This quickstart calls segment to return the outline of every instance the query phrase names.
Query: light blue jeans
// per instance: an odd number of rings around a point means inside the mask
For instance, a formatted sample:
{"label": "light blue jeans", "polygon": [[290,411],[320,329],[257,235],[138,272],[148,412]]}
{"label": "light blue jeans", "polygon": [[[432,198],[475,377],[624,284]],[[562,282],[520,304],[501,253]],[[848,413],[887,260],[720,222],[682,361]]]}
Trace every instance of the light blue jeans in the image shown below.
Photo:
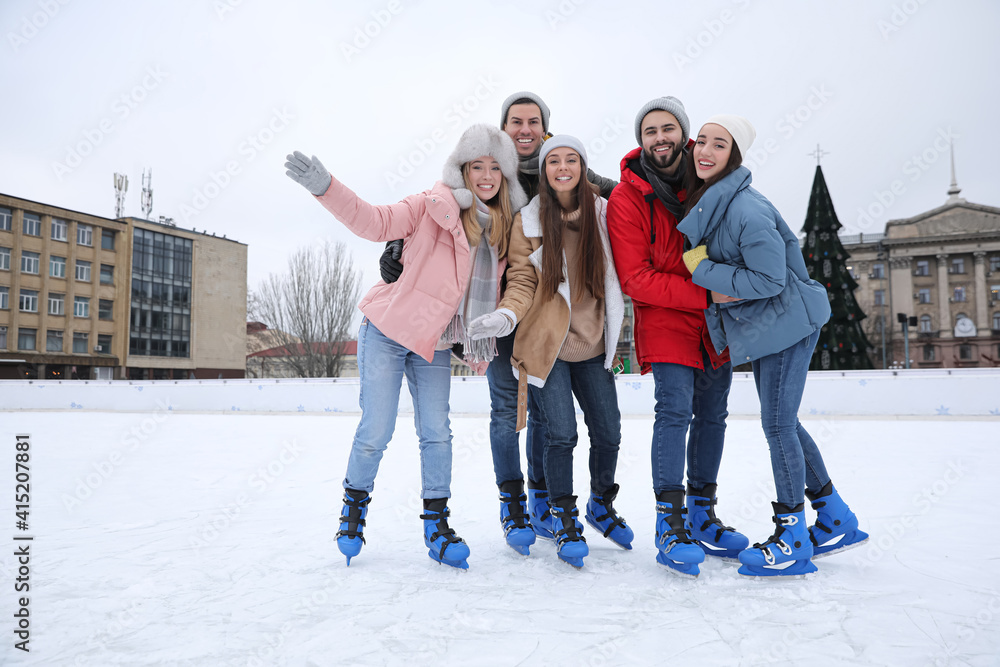
{"label": "light blue jeans", "polygon": [[437,350],[431,363],[387,337],[365,318],[359,330],[357,354],[360,379],[360,404],[362,415],[354,437],[343,487],[371,493],[383,453],[392,437],[397,416],[402,377],[406,378],[413,401],[415,423],[420,449],[422,498],[449,498],[452,464],[452,439],[449,416],[449,400],[451,381],[450,350]]}
{"label": "light blue jeans", "polygon": [[804,491],[806,487],[812,492],[819,492],[830,479],[817,445],[799,421],[797,416],[812,355],[819,337],[819,330],[780,352],[766,356],[752,362],[753,373],[761,406],[762,426],[768,443],[778,502],[792,508],[804,502]]}

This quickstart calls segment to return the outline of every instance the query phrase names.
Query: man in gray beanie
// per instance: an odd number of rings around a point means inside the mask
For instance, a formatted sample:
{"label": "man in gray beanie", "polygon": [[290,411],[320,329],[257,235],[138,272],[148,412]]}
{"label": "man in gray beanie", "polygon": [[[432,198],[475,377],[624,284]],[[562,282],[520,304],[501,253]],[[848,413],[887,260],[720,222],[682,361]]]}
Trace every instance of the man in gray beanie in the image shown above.
{"label": "man in gray beanie", "polygon": [[[638,146],[621,159],[621,181],[610,197],[607,218],[609,235],[622,291],[633,300],[635,347],[641,373],[653,372],[656,404],[652,448],[653,488],[657,504],[657,562],[674,572],[696,577],[706,554],[732,558],[750,543],[746,537],[723,525],[715,516],[715,488],[722,455],[732,369],[727,350],[716,350],[707,333],[704,310],[712,302],[708,291],[694,284],[683,260],[684,238],[676,226],[684,215],[686,154],[695,143],[689,139],[690,124],[682,102],[673,97],[659,97],[642,106],[635,118],[635,133]],[[684,482],[687,460],[687,504]]]}

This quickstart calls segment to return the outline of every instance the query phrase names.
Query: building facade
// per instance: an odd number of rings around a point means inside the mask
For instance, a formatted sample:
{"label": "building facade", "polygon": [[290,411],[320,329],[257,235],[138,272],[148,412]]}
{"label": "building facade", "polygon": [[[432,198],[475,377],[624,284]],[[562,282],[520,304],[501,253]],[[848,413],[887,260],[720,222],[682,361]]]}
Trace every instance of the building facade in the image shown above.
{"label": "building facade", "polygon": [[243,377],[245,373],[246,245],[137,218],[110,219],[0,194],[0,378],[13,379],[147,379],[205,377]]}
{"label": "building facade", "polygon": [[842,244],[851,256],[852,270],[859,283],[856,297],[868,316],[867,337],[876,350],[873,360],[876,367],[905,367],[908,349],[911,368],[1000,367],[1000,208],[970,203],[958,196],[959,190],[953,181],[947,202],[942,206],[910,218],[888,221],[884,234],[867,234],[841,237]]}

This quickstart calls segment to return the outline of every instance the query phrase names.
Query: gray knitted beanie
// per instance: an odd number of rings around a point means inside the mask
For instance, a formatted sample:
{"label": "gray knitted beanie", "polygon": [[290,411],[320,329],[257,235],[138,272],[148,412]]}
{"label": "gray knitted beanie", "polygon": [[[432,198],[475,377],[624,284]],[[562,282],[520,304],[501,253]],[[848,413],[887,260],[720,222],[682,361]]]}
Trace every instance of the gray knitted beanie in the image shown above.
{"label": "gray knitted beanie", "polygon": [[683,105],[677,98],[670,96],[653,99],[642,107],[636,116],[635,121],[635,134],[638,144],[642,146],[641,130],[642,122],[645,116],[652,111],[657,110],[663,110],[673,115],[677,120],[680,125],[683,134],[682,143],[685,145],[690,135],[690,129],[689,120]]}
{"label": "gray knitted beanie", "polygon": [[513,94],[506,98],[502,105],[500,128],[505,126],[509,109],[516,101],[526,99],[534,103],[539,107],[542,117],[543,131],[547,132],[549,122],[550,110],[541,98],[534,93],[526,91],[522,91]]}

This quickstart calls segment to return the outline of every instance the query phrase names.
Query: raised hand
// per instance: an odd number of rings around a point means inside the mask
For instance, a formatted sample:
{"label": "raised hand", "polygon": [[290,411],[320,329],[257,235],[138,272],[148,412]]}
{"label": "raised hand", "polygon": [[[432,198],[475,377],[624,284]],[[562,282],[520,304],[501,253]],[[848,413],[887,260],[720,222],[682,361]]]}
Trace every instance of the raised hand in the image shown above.
{"label": "raised hand", "polygon": [[330,185],[332,178],[327,170],[316,156],[310,158],[299,151],[295,151],[291,154],[286,156],[286,175],[307,189],[312,195],[319,196],[325,194]]}

